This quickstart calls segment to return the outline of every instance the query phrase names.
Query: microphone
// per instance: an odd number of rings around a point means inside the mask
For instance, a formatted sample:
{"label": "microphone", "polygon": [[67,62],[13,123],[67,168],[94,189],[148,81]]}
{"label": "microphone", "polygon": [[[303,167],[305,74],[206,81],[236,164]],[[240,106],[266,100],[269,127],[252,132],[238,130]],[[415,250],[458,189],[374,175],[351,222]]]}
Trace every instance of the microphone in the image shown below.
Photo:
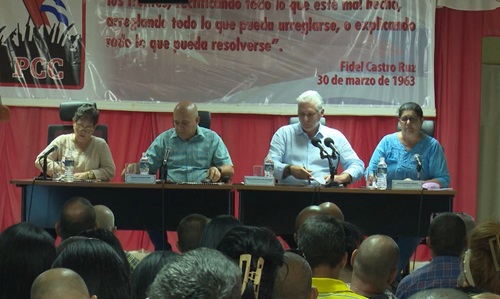
{"label": "microphone", "polygon": [[340,155],[334,144],[334,142],[332,138],[328,137],[324,140],[325,145],[331,149],[332,151],[332,158],[335,159],[340,156]]}
{"label": "microphone", "polygon": [[419,154],[415,154],[414,157],[415,160],[417,165],[417,172],[419,179],[420,177],[420,173],[422,168],[422,164],[421,159]]}
{"label": "microphone", "polygon": [[327,157],[328,155],[328,154],[325,149],[322,145],[322,144],[321,140],[317,137],[313,137],[311,140],[311,143],[316,147],[320,149],[320,153],[322,154],[325,153]]}
{"label": "microphone", "polygon": [[42,153],[40,156],[41,157],[46,157],[51,153],[58,149],[57,145],[52,145],[52,146],[48,148],[43,152]]}
{"label": "microphone", "polygon": [[171,151],[171,149],[170,147],[166,147],[165,149],[165,153],[163,158],[162,165],[160,169],[160,179],[166,181],[168,178],[168,168],[167,161]]}

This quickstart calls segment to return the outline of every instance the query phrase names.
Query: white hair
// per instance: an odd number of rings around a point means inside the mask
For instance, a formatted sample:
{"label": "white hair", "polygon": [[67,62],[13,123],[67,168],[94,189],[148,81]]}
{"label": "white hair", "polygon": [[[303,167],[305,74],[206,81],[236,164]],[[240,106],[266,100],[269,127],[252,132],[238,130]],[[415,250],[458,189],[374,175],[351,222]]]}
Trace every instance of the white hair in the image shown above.
{"label": "white hair", "polygon": [[313,103],[315,106],[317,111],[319,111],[323,110],[323,106],[324,102],[322,96],[316,91],[312,90],[308,90],[308,91],[303,92],[297,99],[298,104],[303,103]]}

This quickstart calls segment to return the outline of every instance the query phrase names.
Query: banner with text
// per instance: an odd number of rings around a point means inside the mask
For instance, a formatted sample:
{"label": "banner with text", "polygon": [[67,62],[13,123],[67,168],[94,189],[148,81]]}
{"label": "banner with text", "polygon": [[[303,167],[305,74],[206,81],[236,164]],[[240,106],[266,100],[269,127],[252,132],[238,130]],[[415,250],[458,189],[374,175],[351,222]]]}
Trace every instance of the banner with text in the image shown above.
{"label": "banner with text", "polygon": [[4,0],[0,14],[0,96],[19,100],[84,100],[112,102],[119,109],[143,103],[161,104],[189,100],[205,105],[211,105],[224,112],[258,112],[257,106],[265,113],[272,113],[285,106],[295,107],[297,96],[306,90],[313,89],[321,92],[327,105],[353,107],[353,115],[361,108],[392,107],[408,101],[414,101],[434,111],[434,28],[435,0],[207,0],[191,0],[186,4],[142,4],[135,0]]}

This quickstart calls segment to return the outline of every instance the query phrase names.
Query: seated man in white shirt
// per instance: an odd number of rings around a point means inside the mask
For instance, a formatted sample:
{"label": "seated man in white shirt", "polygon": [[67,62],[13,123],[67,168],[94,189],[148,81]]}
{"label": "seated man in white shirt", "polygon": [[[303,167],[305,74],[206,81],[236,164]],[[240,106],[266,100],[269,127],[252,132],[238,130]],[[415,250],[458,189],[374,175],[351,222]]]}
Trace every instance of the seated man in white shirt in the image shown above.
{"label": "seated man in white shirt", "polygon": [[[275,164],[274,176],[280,183],[293,184],[308,184],[314,178],[321,182],[332,182],[345,185],[359,180],[362,176],[365,164],[359,158],[343,134],[338,130],[319,124],[324,114],[323,99],[317,91],[307,91],[298,96],[298,115],[300,123],[283,126],[275,133],[271,141],[269,153]],[[320,150],[312,144],[311,140],[316,137],[324,144],[325,138],[331,138],[339,154],[333,161],[336,167],[339,163],[343,170],[340,174],[330,177],[330,168],[328,159],[321,159]]]}

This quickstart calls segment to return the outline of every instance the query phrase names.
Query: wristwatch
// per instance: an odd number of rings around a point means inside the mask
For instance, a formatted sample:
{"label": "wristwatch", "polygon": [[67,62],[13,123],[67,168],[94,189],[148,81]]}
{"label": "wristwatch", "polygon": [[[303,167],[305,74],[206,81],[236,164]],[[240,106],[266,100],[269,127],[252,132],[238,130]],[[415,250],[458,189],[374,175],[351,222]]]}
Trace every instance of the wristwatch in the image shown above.
{"label": "wristwatch", "polygon": [[96,179],[95,173],[91,170],[87,172],[87,174],[88,178],[92,180],[95,179]]}

